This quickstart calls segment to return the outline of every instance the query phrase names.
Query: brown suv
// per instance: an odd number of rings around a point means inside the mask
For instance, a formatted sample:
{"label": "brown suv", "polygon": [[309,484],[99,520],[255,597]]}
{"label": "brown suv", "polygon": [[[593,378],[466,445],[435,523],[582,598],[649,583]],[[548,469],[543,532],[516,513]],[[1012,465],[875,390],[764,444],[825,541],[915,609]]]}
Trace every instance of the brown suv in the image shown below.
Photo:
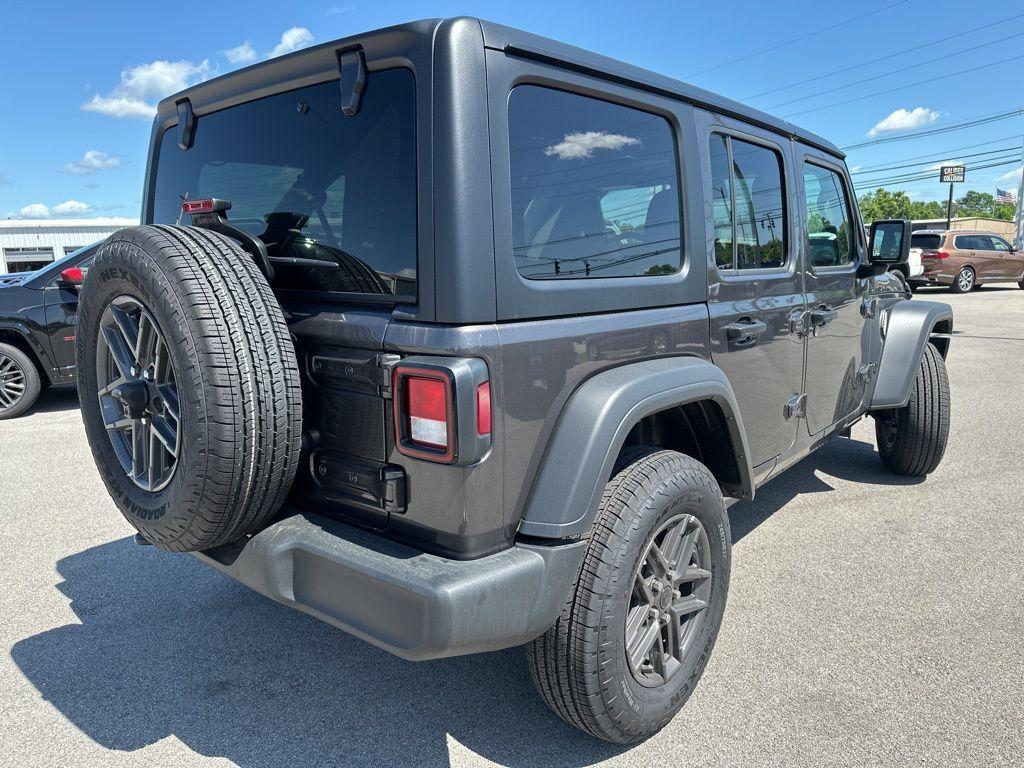
{"label": "brown suv", "polygon": [[980,231],[957,230],[944,232],[915,232],[913,236],[913,246],[921,247],[922,275],[910,279],[915,285],[947,285],[955,293],[967,293],[980,283],[1015,282],[1024,289],[1024,254],[999,235]]}

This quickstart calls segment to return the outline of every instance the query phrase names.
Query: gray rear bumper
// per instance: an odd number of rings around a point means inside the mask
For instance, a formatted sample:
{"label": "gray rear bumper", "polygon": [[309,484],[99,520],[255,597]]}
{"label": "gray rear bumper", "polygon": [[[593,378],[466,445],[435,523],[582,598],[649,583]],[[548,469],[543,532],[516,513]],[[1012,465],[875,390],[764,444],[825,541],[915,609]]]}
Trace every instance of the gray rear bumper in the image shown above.
{"label": "gray rear bumper", "polygon": [[529,641],[552,625],[560,612],[583,555],[583,540],[554,546],[519,544],[498,553],[470,561],[455,561],[417,551],[369,533],[314,515],[295,515],[272,525],[249,540],[233,560],[224,553],[195,553],[199,559],[267,597],[296,608],[404,658],[422,660],[507,648]]}

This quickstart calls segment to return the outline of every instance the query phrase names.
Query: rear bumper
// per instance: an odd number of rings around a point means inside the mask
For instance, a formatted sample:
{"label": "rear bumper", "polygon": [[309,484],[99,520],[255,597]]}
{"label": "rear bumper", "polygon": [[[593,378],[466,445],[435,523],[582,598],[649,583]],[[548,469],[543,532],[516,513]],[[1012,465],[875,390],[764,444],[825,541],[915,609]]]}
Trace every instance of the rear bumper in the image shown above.
{"label": "rear bumper", "polygon": [[294,515],[270,526],[247,542],[240,551],[226,549],[195,554],[199,559],[262,594],[325,621],[407,660],[424,660],[500,649],[524,643],[543,633],[557,618],[582,559],[584,540],[548,546],[524,544],[475,560],[457,561],[427,554],[345,525],[313,515]]}

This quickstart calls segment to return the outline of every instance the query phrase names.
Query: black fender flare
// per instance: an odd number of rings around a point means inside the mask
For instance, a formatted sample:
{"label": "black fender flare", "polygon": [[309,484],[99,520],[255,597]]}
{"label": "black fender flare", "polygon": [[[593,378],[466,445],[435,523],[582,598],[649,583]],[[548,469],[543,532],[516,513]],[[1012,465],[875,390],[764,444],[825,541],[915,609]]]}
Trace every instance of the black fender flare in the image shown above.
{"label": "black fender flare", "polygon": [[753,472],[745,433],[735,395],[724,372],[708,360],[692,357],[669,357],[623,365],[600,373],[585,381],[573,394],[562,412],[529,497],[519,530],[521,534],[546,538],[566,538],[587,533],[595,519],[602,492],[621,448],[629,432],[643,417],[678,405],[705,400],[711,400],[722,409],[739,472],[739,483],[734,487],[722,487],[726,495],[749,500],[754,494]]}
{"label": "black fender flare", "polygon": [[45,349],[39,342],[35,335],[27,326],[19,322],[13,321],[0,321],[0,331],[10,331],[16,334],[23,339],[35,358],[37,364],[41,370],[52,371],[53,368],[49,350]]}
{"label": "black fender flare", "polygon": [[[953,313],[951,307],[941,302],[919,301],[915,299],[898,302],[888,309],[888,319],[884,326],[884,343],[878,372],[870,403],[870,410],[898,408],[904,407],[909,400],[911,388],[923,353],[936,326],[940,323],[948,323],[948,330],[952,333]],[[943,345],[943,352],[949,345]]]}

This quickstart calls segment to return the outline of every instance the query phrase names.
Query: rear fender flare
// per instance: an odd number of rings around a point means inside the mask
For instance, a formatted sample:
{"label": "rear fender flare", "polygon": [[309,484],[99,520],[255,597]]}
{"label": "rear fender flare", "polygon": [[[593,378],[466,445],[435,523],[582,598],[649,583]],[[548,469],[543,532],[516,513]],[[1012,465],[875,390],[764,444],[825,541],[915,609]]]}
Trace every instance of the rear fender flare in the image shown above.
{"label": "rear fender flare", "polygon": [[41,371],[51,371],[52,368],[49,350],[43,347],[34,333],[25,325],[19,322],[8,321],[0,322],[0,331],[9,331],[14,333],[20,337],[25,342]]}
{"label": "rear fender flare", "polygon": [[876,381],[870,404],[870,410],[902,408],[908,403],[913,382],[924,351],[936,326],[940,323],[948,323],[948,329],[952,332],[953,312],[949,305],[939,302],[919,301],[915,299],[897,302],[888,311],[888,320],[884,327],[884,344]]}
{"label": "rear fender flare", "polygon": [[705,400],[711,400],[722,409],[739,473],[737,486],[722,488],[726,495],[749,500],[754,494],[753,472],[745,434],[735,395],[723,371],[709,361],[690,357],[674,357],[627,364],[598,374],[585,382],[571,397],[562,413],[529,498],[519,532],[525,535],[548,538],[565,538],[585,534],[593,524],[604,487],[628,433],[645,416],[679,405]]}

